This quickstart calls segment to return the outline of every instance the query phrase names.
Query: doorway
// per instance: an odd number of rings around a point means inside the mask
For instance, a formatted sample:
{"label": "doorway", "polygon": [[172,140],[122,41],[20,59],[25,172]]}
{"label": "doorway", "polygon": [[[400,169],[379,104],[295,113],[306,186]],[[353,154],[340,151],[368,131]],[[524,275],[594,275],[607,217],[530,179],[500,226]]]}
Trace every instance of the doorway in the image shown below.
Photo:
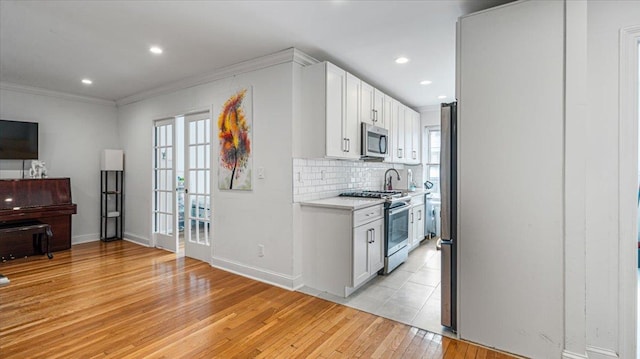
{"label": "doorway", "polygon": [[160,120],[154,122],[153,186],[153,212],[152,231],[155,246],[175,253],[179,256],[185,256],[210,263],[211,259],[211,242],[212,238],[211,227],[212,204],[211,195],[211,123],[209,112],[206,111]]}
{"label": "doorway", "polygon": [[175,169],[176,165],[174,161],[175,155],[175,147],[174,145],[176,122],[175,118],[154,121],[153,162],[153,207],[152,211],[153,241],[156,247],[168,250],[173,252],[177,252],[178,246],[177,217],[175,213],[176,193],[175,189],[176,185]]}
{"label": "doorway", "polygon": [[211,163],[211,129],[209,112],[184,116],[185,144],[184,195],[183,215],[187,226],[184,231],[184,247],[186,256],[210,263],[211,259],[211,187],[210,183],[211,179],[210,173]]}

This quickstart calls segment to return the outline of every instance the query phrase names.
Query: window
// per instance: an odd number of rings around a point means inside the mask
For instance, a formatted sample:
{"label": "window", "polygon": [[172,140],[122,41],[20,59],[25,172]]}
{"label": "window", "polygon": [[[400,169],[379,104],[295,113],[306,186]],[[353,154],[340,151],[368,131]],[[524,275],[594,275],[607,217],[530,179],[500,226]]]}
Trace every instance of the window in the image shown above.
{"label": "window", "polygon": [[440,137],[440,126],[435,126],[433,127],[425,127],[426,149],[426,160],[424,168],[425,168],[425,175],[422,177],[431,182],[435,185],[432,189],[433,192],[439,192],[440,164],[440,148],[441,144]]}

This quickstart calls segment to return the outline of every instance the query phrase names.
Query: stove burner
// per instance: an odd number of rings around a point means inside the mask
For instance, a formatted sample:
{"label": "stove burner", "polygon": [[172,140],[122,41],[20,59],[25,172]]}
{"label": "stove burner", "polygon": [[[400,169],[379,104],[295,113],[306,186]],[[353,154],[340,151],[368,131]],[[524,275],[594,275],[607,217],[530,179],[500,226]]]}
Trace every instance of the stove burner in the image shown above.
{"label": "stove burner", "polygon": [[350,197],[373,198],[378,198],[382,199],[400,195],[402,191],[393,190],[383,191],[371,191],[368,190],[364,191],[359,191],[345,192],[340,194],[339,196]]}

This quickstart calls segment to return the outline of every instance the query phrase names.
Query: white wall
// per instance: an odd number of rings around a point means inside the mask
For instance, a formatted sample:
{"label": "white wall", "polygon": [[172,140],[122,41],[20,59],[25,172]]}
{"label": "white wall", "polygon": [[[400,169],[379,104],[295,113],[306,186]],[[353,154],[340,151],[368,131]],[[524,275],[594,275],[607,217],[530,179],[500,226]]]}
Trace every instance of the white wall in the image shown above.
{"label": "white wall", "polygon": [[431,106],[420,109],[421,127],[423,128],[427,126],[440,126],[441,117],[440,116],[440,106]]}
{"label": "white wall", "polygon": [[[297,279],[293,269],[292,157],[293,101],[293,80],[294,64],[289,62],[246,73],[148,99],[121,107],[118,117],[121,142],[127,154],[126,173],[129,194],[126,198],[126,236],[147,244],[151,238],[152,174],[151,160],[152,130],[153,120],[197,110],[208,109],[217,101],[221,101],[239,86],[253,85],[253,168],[264,167],[266,179],[253,179],[254,191],[219,191],[215,179],[213,195],[213,265],[231,270],[290,288]],[[265,246],[265,257],[258,257],[258,244]],[[217,126],[218,107],[213,115],[213,123]],[[213,154],[217,157],[217,140],[214,139]],[[214,167],[213,178],[217,178]]]}
{"label": "white wall", "polygon": [[464,339],[533,358],[560,358],[564,344],[563,319],[563,109],[563,3],[558,1],[532,1],[517,3],[461,18],[459,112],[459,163],[458,240],[459,334]]}
{"label": "white wall", "polygon": [[587,344],[592,348],[606,350],[608,358],[622,351],[620,344],[625,333],[619,331],[619,314],[621,310],[619,294],[619,223],[618,202],[619,184],[618,171],[619,161],[618,144],[620,140],[618,131],[619,117],[619,32],[621,28],[640,24],[640,1],[588,1],[588,82],[589,115],[587,119],[587,192],[586,201],[587,231],[586,246],[587,290]]}
{"label": "white wall", "polygon": [[[103,103],[89,99],[82,99],[37,89],[11,86],[3,86],[0,90],[0,119],[39,122],[39,149],[40,159],[45,161],[49,177],[69,177],[71,181],[72,201],[78,205],[78,214],[72,217],[72,243],[99,239],[100,168],[99,162],[102,149],[119,147],[117,132],[117,111],[115,104]],[[21,178],[20,169],[22,161],[12,161],[2,160],[0,164],[0,178]]]}
{"label": "white wall", "polygon": [[[624,147],[634,145],[623,131],[634,126],[620,123],[621,89],[620,57],[621,29],[640,25],[640,1],[581,1],[553,2],[526,1],[467,17],[463,21],[460,111],[461,151],[460,236],[460,333],[462,337],[533,357],[559,357],[562,348],[564,358],[632,358],[635,344],[635,287],[635,281],[627,281],[627,273],[635,273],[635,238],[621,237],[628,227],[625,222],[634,218],[620,218],[622,202],[635,203],[636,198],[620,198],[619,193],[628,193],[622,167],[636,165],[624,162],[638,150]],[[556,45],[565,38],[564,74],[549,63],[563,51]],[[494,192],[499,198],[514,188],[514,185],[530,184],[513,193],[511,201],[494,200],[480,192]],[[500,210],[512,202],[524,212],[515,217]],[[505,144],[504,149],[483,163],[487,150]],[[482,175],[482,166],[494,181],[502,185],[494,190]],[[541,328],[551,324],[565,332],[551,336]],[[522,161],[501,169],[500,163],[511,160],[520,156]],[[487,233],[501,228],[493,240],[486,240]],[[482,211],[482,202],[491,203],[491,212]],[[556,34],[541,43],[539,39],[550,31]],[[493,131],[502,131],[503,138],[493,138]],[[564,105],[564,113],[553,110],[559,105]],[[501,254],[501,260],[493,263],[492,256]],[[515,178],[512,172],[521,172],[525,177]],[[511,237],[507,238],[500,233],[506,229]],[[557,19],[564,9],[566,18]],[[521,257],[523,250],[529,253],[527,258]],[[492,322],[500,323],[499,328],[493,328]],[[564,296],[564,308],[558,306]],[[514,282],[513,287],[499,287]],[[564,258],[554,255],[563,251]],[[556,84],[564,76],[564,84]],[[546,319],[538,323],[536,316]]]}

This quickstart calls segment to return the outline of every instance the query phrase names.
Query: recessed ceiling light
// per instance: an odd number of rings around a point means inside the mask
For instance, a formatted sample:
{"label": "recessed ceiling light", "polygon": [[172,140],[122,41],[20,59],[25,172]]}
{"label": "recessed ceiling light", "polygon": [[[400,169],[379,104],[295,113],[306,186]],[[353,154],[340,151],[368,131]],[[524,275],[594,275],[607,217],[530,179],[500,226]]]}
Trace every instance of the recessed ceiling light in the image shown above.
{"label": "recessed ceiling light", "polygon": [[86,85],[90,85],[92,84],[92,80],[85,78],[86,79],[82,79],[82,83]]}
{"label": "recessed ceiling light", "polygon": [[448,97],[444,95],[440,95],[439,97],[438,95],[438,99],[444,99]]}
{"label": "recessed ceiling light", "polygon": [[157,46],[154,46],[150,47],[149,51],[155,54],[161,54],[163,53],[163,49]]}
{"label": "recessed ceiling light", "polygon": [[432,81],[426,80],[422,81],[419,83],[422,85],[428,85],[432,83]]}
{"label": "recessed ceiling light", "polygon": [[405,57],[399,57],[397,58],[396,58],[395,62],[399,64],[404,64],[410,61],[409,60],[409,59]]}

